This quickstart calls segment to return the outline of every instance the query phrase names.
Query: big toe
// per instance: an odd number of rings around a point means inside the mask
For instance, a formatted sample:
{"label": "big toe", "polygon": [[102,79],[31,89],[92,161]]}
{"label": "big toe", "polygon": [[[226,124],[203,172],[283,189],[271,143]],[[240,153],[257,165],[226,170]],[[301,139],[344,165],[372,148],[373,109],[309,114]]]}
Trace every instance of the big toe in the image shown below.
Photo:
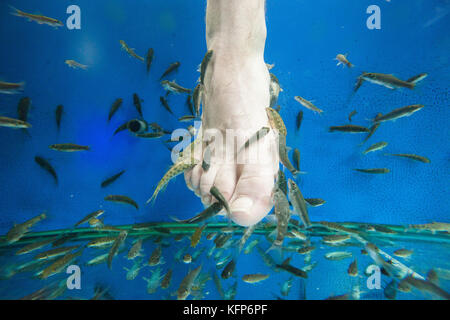
{"label": "big toe", "polygon": [[230,204],[232,214],[231,219],[237,224],[243,226],[250,226],[255,224],[262,220],[270,211],[273,205],[271,194],[273,189],[275,176],[273,170],[269,166],[253,165],[245,165],[243,169]]}

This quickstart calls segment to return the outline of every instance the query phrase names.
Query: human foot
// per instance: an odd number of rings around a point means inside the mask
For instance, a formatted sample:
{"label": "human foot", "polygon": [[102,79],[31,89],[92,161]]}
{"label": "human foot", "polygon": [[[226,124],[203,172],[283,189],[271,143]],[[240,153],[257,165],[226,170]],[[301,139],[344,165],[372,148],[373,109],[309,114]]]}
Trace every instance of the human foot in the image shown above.
{"label": "human foot", "polygon": [[[188,187],[208,205],[216,201],[209,192],[214,185],[223,195],[231,207],[231,219],[236,223],[243,226],[249,226],[258,222],[268,214],[272,207],[272,192],[278,169],[278,150],[276,136],[273,131],[244,148],[245,142],[263,127],[270,127],[265,108],[270,105],[270,95],[269,91],[270,77],[263,58],[266,33],[264,15],[264,0],[248,0],[243,7],[241,0],[217,0],[208,2],[207,15],[207,42],[209,50],[214,50],[206,71],[204,79],[202,126],[203,149],[200,153],[194,152],[199,163],[192,170],[185,172],[185,179]],[[211,152],[209,167],[202,165],[207,152]]]}
{"label": "human foot", "polygon": [[[231,218],[237,225],[248,226],[257,223],[269,213],[272,207],[272,192],[278,168],[278,151],[274,132],[270,131],[267,135],[252,143],[246,148],[243,144],[262,127],[270,127],[265,109],[269,104],[270,97],[269,90],[270,77],[263,60],[256,57],[239,62],[224,58],[217,54],[211,61],[205,79],[202,122],[202,134],[205,147],[198,156],[199,163],[191,170],[185,173],[186,182],[189,188],[194,191],[197,196],[201,197],[203,204],[208,205],[215,201],[210,192],[211,186],[216,186],[229,203],[232,211]],[[211,153],[209,168],[202,166],[206,151]]]}

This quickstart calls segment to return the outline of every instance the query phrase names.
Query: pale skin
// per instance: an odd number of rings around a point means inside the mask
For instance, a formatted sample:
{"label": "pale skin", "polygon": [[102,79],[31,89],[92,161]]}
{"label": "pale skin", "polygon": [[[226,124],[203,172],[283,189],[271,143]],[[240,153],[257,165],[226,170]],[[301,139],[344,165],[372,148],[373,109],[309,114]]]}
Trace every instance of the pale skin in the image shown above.
{"label": "pale skin", "polygon": [[[217,130],[225,135],[226,130],[244,130],[237,134],[237,148],[227,148],[221,153],[214,154],[207,172],[199,164],[185,174],[186,184],[202,201],[206,207],[217,200],[210,193],[211,186],[216,186],[228,201],[232,210],[231,219],[236,223],[243,226],[250,226],[262,220],[273,208],[272,193],[279,165],[279,161],[274,131],[255,143],[250,148],[258,148],[260,156],[257,160],[250,163],[237,162],[234,157],[236,150],[240,149],[250,135],[269,125],[266,109],[270,102],[269,86],[270,82],[269,72],[264,61],[264,51],[266,36],[265,11],[265,0],[208,0],[206,15],[206,40],[208,49],[214,52],[206,72],[204,83],[205,90],[203,103],[202,128],[203,133],[213,129]],[[231,139],[224,139],[227,145]]]}

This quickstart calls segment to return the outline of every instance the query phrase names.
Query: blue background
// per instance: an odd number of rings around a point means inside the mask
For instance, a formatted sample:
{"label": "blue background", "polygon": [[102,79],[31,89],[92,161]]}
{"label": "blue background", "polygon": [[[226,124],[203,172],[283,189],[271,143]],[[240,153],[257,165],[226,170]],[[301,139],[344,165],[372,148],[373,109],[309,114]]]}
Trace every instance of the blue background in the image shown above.
{"label": "blue background", "polygon": [[[196,70],[206,50],[204,14],[206,1],[169,1],[77,1],[1,1],[0,6],[0,78],[12,82],[27,81],[22,95],[0,95],[0,115],[16,117],[17,101],[25,95],[32,99],[30,137],[20,130],[0,128],[0,234],[7,232],[15,222],[22,222],[46,210],[49,218],[34,229],[43,230],[68,227],[85,215],[100,208],[106,209],[105,222],[109,224],[125,224],[150,221],[169,221],[169,215],[187,218],[202,209],[200,201],[185,187],[183,177],[178,177],[158,198],[154,206],[144,205],[170,163],[170,153],[160,140],[139,140],[124,131],[112,137],[115,129],[125,121],[138,115],[133,105],[132,94],[136,92],[143,99],[144,118],[170,130],[187,125],[177,123],[177,118],[188,113],[184,95],[168,97],[176,118],[160,106],[159,96],[165,94],[157,80],[171,62],[181,61],[179,71],[169,78],[186,87],[194,88],[198,75]],[[319,197],[328,201],[324,206],[310,210],[311,221],[354,221],[393,224],[413,224],[437,221],[449,222],[450,203],[449,96],[450,2],[446,0],[393,0],[389,2],[378,0],[319,0],[315,1],[269,0],[267,4],[267,36],[265,62],[276,64],[272,72],[277,76],[284,91],[280,95],[281,113],[288,129],[288,144],[301,150],[301,170],[308,171],[298,181],[305,197]],[[365,135],[328,133],[328,126],[346,124],[348,114],[356,108],[352,123],[368,126],[375,114],[411,104],[425,104],[424,108],[410,117],[383,124],[365,146],[358,146]],[[404,80],[425,71],[430,75],[413,90],[392,90],[366,82],[352,97],[354,81],[362,71],[392,73]],[[82,30],[54,29],[9,14],[8,3],[26,12],[43,14],[66,22],[68,5],[75,4],[81,7]],[[143,64],[120,49],[121,38],[142,57],[151,46],[156,52],[149,77]],[[48,149],[49,144],[71,142],[91,146],[91,152],[61,153]],[[366,8],[373,3],[381,7],[381,30],[368,30]],[[125,194],[138,201],[140,209],[105,202],[103,198],[109,194]],[[59,185],[33,161],[36,154],[49,158],[59,177]],[[386,153],[415,153],[432,159],[430,165],[382,155]],[[303,108],[293,99],[296,94],[312,101],[325,112],[320,116]],[[356,173],[352,168],[389,167],[392,173],[374,176]],[[105,189],[99,187],[103,179],[123,169],[127,171],[116,183]],[[352,69],[337,67],[334,58],[339,53],[348,53],[348,59],[356,66]],[[381,152],[361,155],[370,144],[386,140],[390,145]],[[111,104],[121,96],[125,102],[108,124],[107,117]],[[58,104],[65,105],[61,129],[57,132],[54,111]],[[90,66],[88,71],[70,69],[64,62],[68,58]],[[305,111],[300,133],[295,131],[295,118],[299,110]]]}

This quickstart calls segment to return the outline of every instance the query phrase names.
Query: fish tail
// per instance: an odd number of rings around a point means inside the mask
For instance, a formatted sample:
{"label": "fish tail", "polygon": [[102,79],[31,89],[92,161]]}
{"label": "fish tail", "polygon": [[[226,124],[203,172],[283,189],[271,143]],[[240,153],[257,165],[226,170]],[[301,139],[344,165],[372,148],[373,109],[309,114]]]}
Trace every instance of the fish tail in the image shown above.
{"label": "fish tail", "polygon": [[9,6],[12,11],[9,13],[16,16],[24,16],[22,11],[16,8],[11,5],[9,5]]}
{"label": "fish tail", "polygon": [[420,74],[415,76],[414,76],[407,80],[406,82],[413,84],[416,84],[424,79],[427,75],[425,74]]}
{"label": "fish tail", "polygon": [[271,247],[268,249],[267,249],[265,253],[267,254],[268,253],[271,251],[276,251],[281,257],[282,255],[282,246],[274,243],[272,243]]}
{"label": "fish tail", "polygon": [[355,66],[351,63],[349,61],[347,65],[349,68],[353,68]]}

